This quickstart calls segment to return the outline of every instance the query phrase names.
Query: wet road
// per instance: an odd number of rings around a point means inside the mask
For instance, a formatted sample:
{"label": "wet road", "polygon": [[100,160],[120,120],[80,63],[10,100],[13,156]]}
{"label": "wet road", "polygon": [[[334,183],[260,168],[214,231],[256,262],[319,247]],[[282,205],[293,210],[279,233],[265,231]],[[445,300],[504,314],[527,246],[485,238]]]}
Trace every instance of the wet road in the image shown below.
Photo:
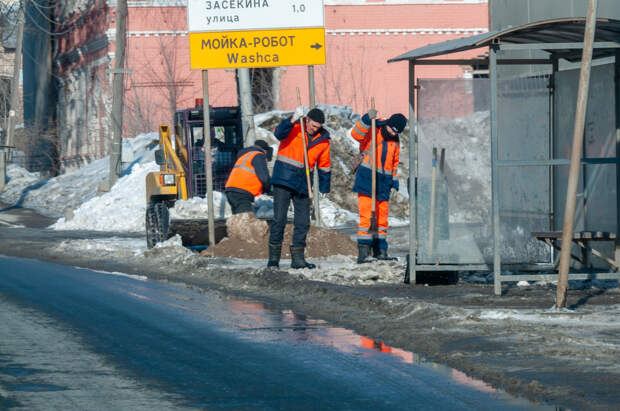
{"label": "wet road", "polygon": [[24,259],[0,257],[0,408],[33,409],[178,409],[186,408],[281,409],[508,409],[532,408],[529,404],[511,398],[456,371],[421,363],[415,355],[357,335],[352,332],[254,301],[212,293],[197,292],[183,287],[148,281],[143,278],[94,271]]}

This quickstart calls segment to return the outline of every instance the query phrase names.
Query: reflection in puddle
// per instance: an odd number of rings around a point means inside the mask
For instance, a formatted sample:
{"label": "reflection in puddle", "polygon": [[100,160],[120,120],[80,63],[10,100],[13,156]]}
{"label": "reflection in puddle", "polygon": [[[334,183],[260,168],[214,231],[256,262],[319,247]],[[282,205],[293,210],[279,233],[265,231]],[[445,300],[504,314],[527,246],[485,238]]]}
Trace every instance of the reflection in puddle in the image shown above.
{"label": "reflection in puddle", "polygon": [[250,334],[249,338],[256,342],[287,341],[294,343],[309,342],[331,347],[344,353],[368,357],[385,355],[404,363],[432,368],[457,383],[471,388],[481,392],[494,393],[499,391],[483,381],[475,379],[458,370],[437,364],[425,361],[418,355],[411,352],[387,345],[382,341],[359,335],[352,331],[347,329],[329,326],[325,321],[313,319],[296,313],[290,310],[277,310],[259,302],[243,300],[229,300],[229,309],[237,318],[237,324],[240,329]]}

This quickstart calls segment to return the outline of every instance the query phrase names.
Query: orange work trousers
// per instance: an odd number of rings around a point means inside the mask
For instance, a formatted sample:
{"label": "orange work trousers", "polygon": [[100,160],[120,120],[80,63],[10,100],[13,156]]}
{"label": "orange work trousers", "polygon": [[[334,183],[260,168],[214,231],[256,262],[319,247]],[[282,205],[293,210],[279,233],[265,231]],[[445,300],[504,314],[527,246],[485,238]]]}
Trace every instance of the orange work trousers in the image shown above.
{"label": "orange work trousers", "polygon": [[[372,209],[372,197],[358,193],[358,210],[359,214],[358,235],[358,243],[372,245],[374,240],[373,235],[369,232]],[[377,200],[375,204],[375,215],[377,223],[378,234],[375,238],[377,239],[379,248],[387,249],[387,237],[388,221],[389,201],[379,201]]]}

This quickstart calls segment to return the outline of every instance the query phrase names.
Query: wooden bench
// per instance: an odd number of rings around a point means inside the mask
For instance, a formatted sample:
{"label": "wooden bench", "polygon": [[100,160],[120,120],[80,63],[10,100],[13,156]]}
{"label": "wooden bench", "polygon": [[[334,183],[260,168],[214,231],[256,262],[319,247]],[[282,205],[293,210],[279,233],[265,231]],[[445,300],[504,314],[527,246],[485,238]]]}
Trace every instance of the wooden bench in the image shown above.
{"label": "wooden bench", "polygon": [[[588,252],[608,263],[614,270],[618,270],[618,262],[602,254],[591,246],[591,242],[612,241],[616,241],[616,233],[608,232],[583,231],[573,233],[572,242],[578,245],[581,249],[581,255],[577,256],[571,253],[572,258],[578,261],[585,266],[587,262]],[[553,231],[551,232],[532,232],[532,235],[537,239],[544,242],[557,250],[562,250],[560,245],[562,238],[562,231]],[[558,252],[553,265],[557,267],[560,255]]]}

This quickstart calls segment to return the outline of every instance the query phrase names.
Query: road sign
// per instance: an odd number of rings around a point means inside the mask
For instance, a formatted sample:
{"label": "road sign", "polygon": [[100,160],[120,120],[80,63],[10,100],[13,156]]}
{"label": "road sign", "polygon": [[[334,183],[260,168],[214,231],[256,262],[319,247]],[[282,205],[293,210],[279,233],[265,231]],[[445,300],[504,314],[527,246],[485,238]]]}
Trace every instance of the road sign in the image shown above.
{"label": "road sign", "polygon": [[316,65],[325,64],[325,33],[324,28],[304,28],[298,29],[264,30],[206,33],[189,33],[190,47],[191,69],[233,68],[250,67],[270,67],[300,65]]}
{"label": "road sign", "polygon": [[188,32],[211,32],[297,28],[324,27],[324,9],[322,0],[187,0],[188,22]]}

